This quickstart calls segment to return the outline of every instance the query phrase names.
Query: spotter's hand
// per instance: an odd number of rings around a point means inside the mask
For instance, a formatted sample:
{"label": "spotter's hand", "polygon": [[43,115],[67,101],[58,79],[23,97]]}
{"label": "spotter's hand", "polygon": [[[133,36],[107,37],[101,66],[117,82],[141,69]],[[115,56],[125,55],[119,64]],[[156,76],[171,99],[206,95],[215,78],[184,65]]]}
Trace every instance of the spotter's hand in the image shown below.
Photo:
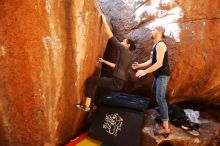
{"label": "spotter's hand", "polygon": [[146,75],[147,74],[146,70],[138,70],[136,73],[136,77],[140,78]]}

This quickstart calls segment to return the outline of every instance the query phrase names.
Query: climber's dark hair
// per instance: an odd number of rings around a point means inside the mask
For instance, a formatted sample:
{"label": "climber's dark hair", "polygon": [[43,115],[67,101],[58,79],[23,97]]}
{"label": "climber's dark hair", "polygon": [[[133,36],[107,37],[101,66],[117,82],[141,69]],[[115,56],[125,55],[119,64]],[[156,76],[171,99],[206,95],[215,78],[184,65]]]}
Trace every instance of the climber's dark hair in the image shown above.
{"label": "climber's dark hair", "polygon": [[127,43],[131,45],[130,46],[129,50],[130,50],[134,51],[136,48],[134,41],[130,39],[127,39]]}

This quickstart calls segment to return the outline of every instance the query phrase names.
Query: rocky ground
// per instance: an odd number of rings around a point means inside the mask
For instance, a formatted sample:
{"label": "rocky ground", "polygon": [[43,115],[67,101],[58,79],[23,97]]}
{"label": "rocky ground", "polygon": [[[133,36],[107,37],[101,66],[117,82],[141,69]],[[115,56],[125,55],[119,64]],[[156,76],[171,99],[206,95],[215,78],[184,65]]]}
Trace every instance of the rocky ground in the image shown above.
{"label": "rocky ground", "polygon": [[176,127],[171,124],[170,123],[170,127],[172,130],[172,134],[170,134],[168,138],[164,138],[163,136],[155,136],[153,130],[155,128],[156,124],[154,120],[155,117],[158,116],[158,112],[156,110],[150,109],[152,110],[148,110],[145,116],[146,120],[145,121],[145,126],[142,131],[142,146],[217,146],[220,144],[219,141],[220,123],[215,122],[211,120],[205,118],[201,118],[199,119],[201,123],[200,128],[200,136],[197,137],[195,136],[190,135],[187,131],[180,128]]}

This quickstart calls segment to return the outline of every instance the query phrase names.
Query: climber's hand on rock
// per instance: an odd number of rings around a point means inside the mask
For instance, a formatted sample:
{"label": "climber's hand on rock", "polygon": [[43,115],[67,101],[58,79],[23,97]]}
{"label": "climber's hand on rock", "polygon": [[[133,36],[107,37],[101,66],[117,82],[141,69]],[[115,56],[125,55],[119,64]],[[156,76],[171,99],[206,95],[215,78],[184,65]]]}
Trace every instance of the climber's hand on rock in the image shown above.
{"label": "climber's hand on rock", "polygon": [[112,33],[111,29],[108,24],[106,18],[103,14],[102,15],[101,13],[103,22],[105,29],[105,30],[109,38],[113,37],[113,33]]}
{"label": "climber's hand on rock", "polygon": [[105,14],[101,14],[103,22],[106,24],[107,24],[107,21],[105,16],[103,15]]}
{"label": "climber's hand on rock", "polygon": [[98,60],[101,64],[102,63],[105,61],[103,58],[99,58]]}

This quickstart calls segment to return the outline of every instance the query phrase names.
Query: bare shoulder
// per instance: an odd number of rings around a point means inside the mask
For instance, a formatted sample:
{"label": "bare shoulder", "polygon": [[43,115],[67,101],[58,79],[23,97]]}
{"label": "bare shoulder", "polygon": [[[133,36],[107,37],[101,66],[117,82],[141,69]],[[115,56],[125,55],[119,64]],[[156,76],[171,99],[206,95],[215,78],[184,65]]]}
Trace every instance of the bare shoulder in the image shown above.
{"label": "bare shoulder", "polygon": [[157,46],[158,47],[166,47],[166,46],[165,42],[162,41],[158,43]]}
{"label": "bare shoulder", "polygon": [[157,45],[156,49],[157,51],[161,51],[165,52],[167,49],[167,47],[165,43],[163,42],[159,42]]}

